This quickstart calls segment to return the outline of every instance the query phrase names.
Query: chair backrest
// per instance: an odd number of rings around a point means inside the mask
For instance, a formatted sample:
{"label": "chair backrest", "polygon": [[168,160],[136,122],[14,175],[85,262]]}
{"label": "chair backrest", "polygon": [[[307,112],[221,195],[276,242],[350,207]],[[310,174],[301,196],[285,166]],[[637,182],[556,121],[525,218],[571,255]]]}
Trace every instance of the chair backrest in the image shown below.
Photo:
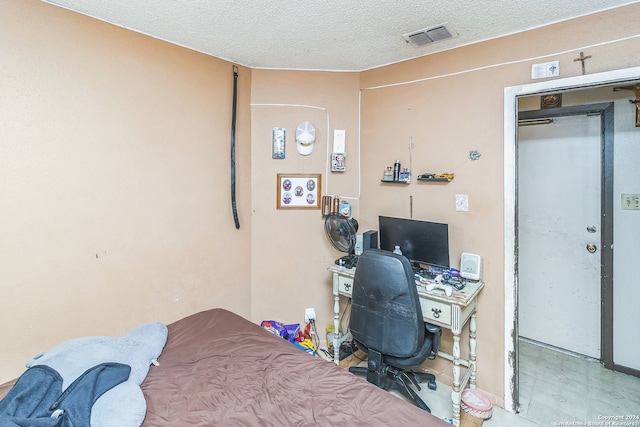
{"label": "chair backrest", "polygon": [[352,295],[352,307],[349,328],[355,340],[380,353],[397,357],[409,357],[422,347],[425,333],[425,327],[412,268],[408,258],[387,251],[376,249],[368,249],[359,257],[355,274]]}

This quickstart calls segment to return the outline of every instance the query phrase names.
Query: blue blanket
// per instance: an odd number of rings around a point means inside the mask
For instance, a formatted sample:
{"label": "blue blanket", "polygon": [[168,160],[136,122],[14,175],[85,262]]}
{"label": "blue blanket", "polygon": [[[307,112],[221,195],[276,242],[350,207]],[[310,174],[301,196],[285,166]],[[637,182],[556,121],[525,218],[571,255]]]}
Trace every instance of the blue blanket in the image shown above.
{"label": "blue blanket", "polygon": [[137,327],[122,337],[93,336],[69,340],[31,359],[27,364],[27,368],[45,365],[58,372],[62,380],[62,391],[66,390],[72,383],[88,370],[103,363],[120,363],[131,367],[131,372],[128,379],[102,394],[94,403],[91,412],[91,427],[138,427],[142,424],[146,411],[146,403],[140,385],[147,375],[150,366],[160,355],[167,339],[167,327],[158,321]]}
{"label": "blue blanket", "polygon": [[62,377],[54,370],[47,366],[36,366],[27,370],[17,381],[4,399],[0,400],[0,427],[82,427],[90,425],[91,409],[95,401],[107,391],[128,379],[131,370],[129,366],[116,363],[104,363],[91,368],[74,381],[66,390],[62,391]]}

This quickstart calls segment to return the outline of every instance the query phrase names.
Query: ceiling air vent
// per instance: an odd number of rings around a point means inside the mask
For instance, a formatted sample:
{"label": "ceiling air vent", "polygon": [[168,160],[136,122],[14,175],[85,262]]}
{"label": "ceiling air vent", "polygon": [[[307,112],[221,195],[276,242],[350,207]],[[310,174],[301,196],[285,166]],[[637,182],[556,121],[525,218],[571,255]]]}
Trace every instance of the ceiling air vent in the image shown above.
{"label": "ceiling air vent", "polygon": [[402,35],[404,39],[415,47],[421,47],[428,44],[449,38],[458,36],[458,34],[448,23],[435,26]]}

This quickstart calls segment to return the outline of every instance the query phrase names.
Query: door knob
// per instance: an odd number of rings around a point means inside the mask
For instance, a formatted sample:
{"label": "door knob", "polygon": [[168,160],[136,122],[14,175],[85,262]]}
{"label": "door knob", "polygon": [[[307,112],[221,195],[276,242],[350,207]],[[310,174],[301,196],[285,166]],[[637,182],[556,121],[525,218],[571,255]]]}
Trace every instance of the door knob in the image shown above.
{"label": "door knob", "polygon": [[598,230],[597,229],[596,227],[592,225],[593,226],[589,226],[585,229],[590,233],[594,233]]}
{"label": "door knob", "polygon": [[586,248],[589,253],[595,253],[597,250],[597,246],[593,244],[588,244],[587,243]]}

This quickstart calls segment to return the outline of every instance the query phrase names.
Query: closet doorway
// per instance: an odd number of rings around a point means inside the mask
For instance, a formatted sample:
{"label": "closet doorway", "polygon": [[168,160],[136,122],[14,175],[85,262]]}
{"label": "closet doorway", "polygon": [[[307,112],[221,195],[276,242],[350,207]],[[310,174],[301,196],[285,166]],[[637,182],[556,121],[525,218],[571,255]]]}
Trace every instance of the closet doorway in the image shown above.
{"label": "closet doorway", "polygon": [[[517,242],[516,232],[517,228],[517,147],[518,125],[518,105],[520,99],[548,94],[565,93],[579,91],[581,94],[583,89],[602,89],[634,84],[640,80],[640,67],[636,67],[590,75],[580,76],[505,88],[504,123],[504,246],[505,322],[504,340],[505,344],[505,393],[504,397],[505,407],[517,413],[519,406],[518,373],[519,358],[518,353],[519,332],[518,281],[519,280]],[[608,318],[607,310],[612,310],[613,303],[610,299],[609,290],[601,288],[604,314],[602,318]],[[606,340],[601,340],[601,359],[605,361],[613,359],[613,350]],[[618,263],[617,270],[618,278],[627,276],[628,272]],[[621,370],[617,359],[609,368]],[[617,180],[616,194],[624,190],[618,187],[623,180]],[[605,204],[613,205],[613,200],[604,200]],[[620,216],[620,208],[617,204],[616,215]],[[617,358],[621,359],[622,351],[617,351]],[[599,229],[602,234],[606,226]],[[632,175],[636,172],[625,172]],[[635,132],[631,138],[635,140]],[[616,299],[616,304],[621,304]]]}
{"label": "closet doorway", "polygon": [[518,323],[519,337],[603,361],[604,339],[612,336],[611,319],[607,320],[603,302],[609,301],[611,286],[613,223],[606,220],[613,217],[609,194],[613,191],[613,103],[607,103],[520,112],[517,152],[517,216],[518,290]]}

